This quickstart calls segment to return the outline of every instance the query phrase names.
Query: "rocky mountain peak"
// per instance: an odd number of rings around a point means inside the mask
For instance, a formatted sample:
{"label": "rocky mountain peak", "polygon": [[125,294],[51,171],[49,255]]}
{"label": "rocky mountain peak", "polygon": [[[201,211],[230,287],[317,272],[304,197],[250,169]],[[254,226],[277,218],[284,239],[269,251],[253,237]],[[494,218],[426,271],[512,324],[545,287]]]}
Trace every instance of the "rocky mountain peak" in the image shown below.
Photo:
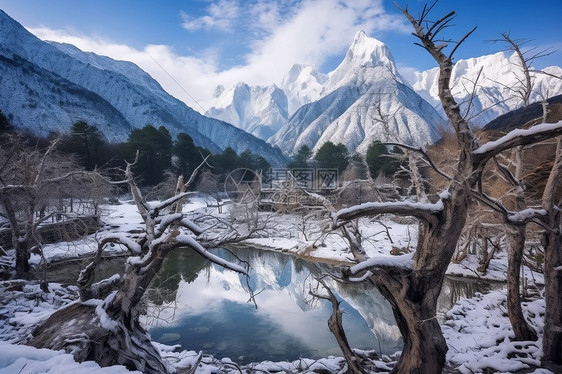
{"label": "rocky mountain peak", "polygon": [[[372,73],[382,79],[382,75],[391,76],[395,79],[401,82],[403,81],[397,72],[394,60],[389,48],[382,42],[374,38],[369,37],[362,31],[358,31],[341,64],[333,71],[328,74],[329,78],[322,91],[322,97],[334,91],[340,87],[350,84],[351,80],[370,80],[377,79]],[[379,71],[374,73],[373,70]],[[360,82],[355,83],[360,85]]]}
{"label": "rocky mountain peak", "polygon": [[396,72],[394,59],[388,47],[382,42],[374,38],[367,36],[364,31],[357,32],[342,64],[346,64],[348,68],[351,67],[368,66],[372,67],[373,66],[383,65],[389,68],[392,72]]}

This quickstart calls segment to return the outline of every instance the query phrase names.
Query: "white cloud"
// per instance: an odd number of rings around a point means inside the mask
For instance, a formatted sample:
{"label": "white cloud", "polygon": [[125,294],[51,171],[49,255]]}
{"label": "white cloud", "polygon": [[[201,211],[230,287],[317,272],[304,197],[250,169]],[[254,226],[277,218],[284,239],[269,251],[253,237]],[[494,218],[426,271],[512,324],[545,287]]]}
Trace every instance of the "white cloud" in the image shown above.
{"label": "white cloud", "polygon": [[249,12],[249,18],[253,21],[250,25],[267,32],[272,32],[278,26],[281,21],[281,9],[282,5],[276,1],[273,2],[269,1],[259,1],[250,7]]}
{"label": "white cloud", "polygon": [[208,30],[211,29],[217,29],[225,31],[230,31],[234,20],[238,17],[240,8],[238,1],[220,0],[216,3],[213,3],[208,7],[208,15],[195,18],[190,16],[185,12],[182,11],[180,14],[184,22],[183,22],[182,27],[189,31],[204,29]]}
{"label": "white cloud", "polygon": [[228,87],[242,81],[252,84],[264,84],[278,83],[294,63],[306,63],[321,66],[328,58],[345,53],[357,31],[364,30],[369,36],[388,29],[404,31],[409,30],[400,15],[389,15],[384,11],[381,0],[288,0],[279,2],[267,0],[257,0],[242,7],[235,1],[221,0],[208,7],[208,15],[194,19],[184,19],[184,27],[217,28],[224,30],[234,27],[237,19],[236,32],[240,32],[241,23],[247,27],[242,30],[251,34],[249,47],[251,51],[243,58],[245,63],[219,70],[221,54],[211,45],[206,51],[199,51],[197,56],[180,56],[168,45],[148,45],[141,50],[93,36],[86,36],[64,31],[39,28],[29,30],[42,39],[70,43],[81,49],[120,60],[127,60],[136,64],[146,71],[162,85],[164,89],[196,110],[201,110],[191,97],[202,103],[211,97],[218,83]]}
{"label": "white cloud", "polygon": [[251,53],[246,57],[247,67],[251,67],[252,75],[258,81],[268,80],[278,82],[294,63],[306,63],[321,66],[329,57],[343,53],[351,43],[356,32],[362,30],[369,34],[390,29],[406,29],[402,17],[389,15],[384,12],[381,1],[366,0],[356,1],[318,0],[306,0],[300,2],[298,6],[265,38],[255,41]]}

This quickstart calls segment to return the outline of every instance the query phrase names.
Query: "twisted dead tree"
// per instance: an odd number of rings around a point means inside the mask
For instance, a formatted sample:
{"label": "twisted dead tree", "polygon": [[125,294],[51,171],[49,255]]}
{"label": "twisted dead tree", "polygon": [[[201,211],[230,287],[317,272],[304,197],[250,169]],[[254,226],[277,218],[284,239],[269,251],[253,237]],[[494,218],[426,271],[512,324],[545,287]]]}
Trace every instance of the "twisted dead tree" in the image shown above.
{"label": "twisted dead tree", "polygon": [[[544,292],[546,307],[543,335],[543,363],[548,366],[555,365],[554,371],[560,370],[562,363],[562,297],[562,243],[562,194],[560,190],[562,177],[562,137],[556,138],[556,148],[553,165],[548,176],[542,195],[539,208],[534,208],[521,209],[522,205],[517,205],[518,211],[508,211],[501,202],[480,193],[476,196],[482,201],[504,214],[505,218],[516,231],[511,238],[513,248],[510,248],[509,266],[515,266],[513,262],[520,266],[525,238],[525,226],[532,222],[542,228],[541,236],[545,254],[543,270],[545,281],[545,287]],[[517,338],[528,338],[525,340],[533,340],[534,336],[517,336],[528,332],[523,330],[529,327],[513,324],[522,324],[519,320],[523,318],[519,305],[511,305],[512,310],[508,312]],[[518,301],[518,281],[516,285],[508,283],[508,306]],[[509,171],[504,168],[499,168],[505,175],[509,175]],[[514,184],[522,182],[511,175]],[[512,270],[507,274],[511,278],[515,277]],[[517,300],[509,300],[516,296]]]}
{"label": "twisted dead tree", "polygon": [[[182,214],[182,202],[188,196],[186,189],[193,181],[202,164],[196,169],[186,184],[180,176],[175,196],[159,203],[148,203],[135,183],[131,169],[134,163],[128,163],[125,176],[138,211],[144,222],[144,233],[135,239],[122,234],[108,235],[100,241],[95,258],[81,273],[78,280],[80,291],[81,301],[56,312],[34,332],[30,345],[58,350],[63,349],[72,353],[77,361],[93,360],[102,366],[119,364],[144,373],[167,373],[168,369],[156,349],[151,343],[150,337],[139,323],[140,303],[145,292],[160,269],[167,255],[175,248],[189,248],[214,263],[243,274],[248,274],[244,267],[224,260],[208,251],[195,239],[204,231]],[[123,276],[116,275],[101,282],[93,283],[93,275],[105,248],[111,242],[125,247],[130,255],[127,259]]]}
{"label": "twisted dead tree", "polygon": [[527,322],[524,317],[521,305],[520,284],[520,275],[524,252],[526,239],[526,229],[528,220],[513,219],[513,211],[523,211],[526,207],[525,191],[526,187],[522,181],[523,175],[522,148],[518,147],[515,151],[515,171],[513,174],[508,166],[502,163],[496,158],[494,158],[495,164],[500,175],[506,182],[512,186],[510,193],[512,200],[513,210],[508,210],[500,200],[492,200],[485,195],[479,193],[478,198],[493,209],[500,212],[503,217],[507,235],[508,243],[508,258],[507,281],[508,288],[507,295],[508,317],[510,321],[516,340],[523,341],[535,341],[538,337],[536,332]]}
{"label": "twisted dead tree", "polygon": [[391,213],[416,217],[421,223],[417,249],[411,254],[390,258],[370,258],[348,269],[344,274],[351,281],[371,281],[389,302],[404,340],[404,350],[393,372],[404,373],[438,373],[444,368],[447,346],[436,317],[437,302],[447,268],[455,251],[458,239],[464,226],[473,194],[480,187],[485,166],[493,157],[506,150],[519,146],[538,142],[562,134],[562,122],[535,126],[528,130],[516,130],[497,140],[480,146],[477,139],[460,112],[458,104],[450,91],[450,83],[454,53],[462,43],[474,30],[467,33],[463,39],[454,46],[448,55],[443,52],[452,41],[441,39],[440,34],[450,26],[456,12],[449,13],[436,21],[430,21],[426,18],[434,5],[424,8],[418,19],[414,18],[407,9],[401,9],[414,28],[418,43],[432,56],[439,66],[438,90],[440,99],[445,112],[455,131],[458,148],[458,160],[447,187],[434,202],[426,203],[412,202],[368,203],[340,210],[333,215],[334,225],[338,226],[357,218],[384,213]]}

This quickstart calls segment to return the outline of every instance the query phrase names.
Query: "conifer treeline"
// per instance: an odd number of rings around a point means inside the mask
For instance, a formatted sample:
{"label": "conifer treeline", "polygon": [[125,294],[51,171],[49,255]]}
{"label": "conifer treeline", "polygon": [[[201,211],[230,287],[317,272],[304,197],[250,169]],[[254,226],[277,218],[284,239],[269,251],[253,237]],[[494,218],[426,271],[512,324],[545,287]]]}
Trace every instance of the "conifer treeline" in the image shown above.
{"label": "conifer treeline", "polygon": [[[174,140],[168,130],[164,126],[156,127],[149,125],[131,131],[126,142],[118,143],[108,143],[97,127],[84,121],[78,121],[72,125],[69,133],[62,135],[59,151],[65,153],[75,155],[81,165],[87,170],[92,170],[96,168],[124,168],[125,161],[132,162],[135,158],[136,152],[139,151],[139,159],[134,168],[135,175],[139,177],[139,184],[143,186],[153,186],[163,181],[166,171],[170,171],[177,175],[182,174],[188,178],[194,169],[208,156],[208,169],[215,174],[224,174],[239,168],[246,168],[254,170],[266,170],[271,166],[262,156],[253,154],[249,149],[238,155],[231,147],[226,148],[222,153],[212,154],[208,149],[195,145],[192,138],[186,133],[179,133]],[[54,133],[43,139],[30,134],[25,134],[29,141],[36,144],[46,146],[49,141],[60,135]],[[15,131],[8,118],[0,110],[0,133],[11,131]]]}

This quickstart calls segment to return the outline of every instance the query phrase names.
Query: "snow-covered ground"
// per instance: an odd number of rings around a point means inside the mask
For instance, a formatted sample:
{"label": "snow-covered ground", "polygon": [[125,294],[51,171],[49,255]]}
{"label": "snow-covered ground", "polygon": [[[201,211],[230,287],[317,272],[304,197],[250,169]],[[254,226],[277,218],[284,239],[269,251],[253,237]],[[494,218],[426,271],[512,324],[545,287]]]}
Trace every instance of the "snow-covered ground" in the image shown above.
{"label": "snow-covered ground", "polygon": [[[540,364],[541,342],[510,342],[513,335],[507,318],[505,293],[495,291],[485,295],[478,294],[474,298],[460,301],[447,314],[447,318],[442,327],[449,346],[447,358],[449,366],[463,373],[492,371],[510,373],[522,370],[543,374],[552,373],[545,369],[532,369]],[[43,293],[37,284],[20,281],[0,281],[0,374],[17,373],[130,373],[122,366],[103,368],[92,362],[76,363],[68,353],[35,348],[24,345],[34,327],[55,311],[77,299],[77,287],[50,284],[50,293]],[[268,237],[247,240],[247,244],[264,249],[281,251],[300,256],[339,262],[350,262],[351,256],[342,237],[336,233],[323,233],[326,221],[318,217],[283,214],[267,214]],[[363,245],[370,257],[391,256],[391,252],[403,254],[416,249],[417,225],[414,220],[393,221],[390,216],[371,220],[362,219],[358,225],[364,239]],[[142,228],[142,221],[133,204],[126,202],[120,205],[105,205],[102,219],[106,224],[100,232],[81,241],[46,245],[44,251],[46,259],[50,261],[83,255],[94,251],[97,239],[108,233],[115,232],[135,234]],[[225,372],[239,372],[239,366],[228,359],[217,360],[210,356],[156,343],[155,344],[172,369],[179,371],[198,365],[197,373]],[[344,359],[337,357],[329,357],[321,360],[300,360],[292,362],[269,362],[255,363],[243,368],[252,371],[297,373],[326,369],[332,372],[338,372]],[[537,331],[543,331],[544,301],[541,299],[523,304],[527,318]],[[494,280],[505,280],[506,267],[506,253],[499,252],[495,256],[485,277]],[[193,197],[184,209],[188,215],[204,217],[216,213],[216,208],[207,208],[203,197]],[[463,263],[450,265],[448,273],[457,275],[475,277],[477,261],[469,255]],[[390,371],[394,358],[385,357],[373,361],[372,370]],[[529,282],[542,281],[542,277],[526,269],[526,276]],[[33,255],[30,262],[37,264],[42,260],[39,256]],[[226,208],[222,216],[232,218],[232,213]],[[123,248],[115,247],[110,251],[121,252]]]}

